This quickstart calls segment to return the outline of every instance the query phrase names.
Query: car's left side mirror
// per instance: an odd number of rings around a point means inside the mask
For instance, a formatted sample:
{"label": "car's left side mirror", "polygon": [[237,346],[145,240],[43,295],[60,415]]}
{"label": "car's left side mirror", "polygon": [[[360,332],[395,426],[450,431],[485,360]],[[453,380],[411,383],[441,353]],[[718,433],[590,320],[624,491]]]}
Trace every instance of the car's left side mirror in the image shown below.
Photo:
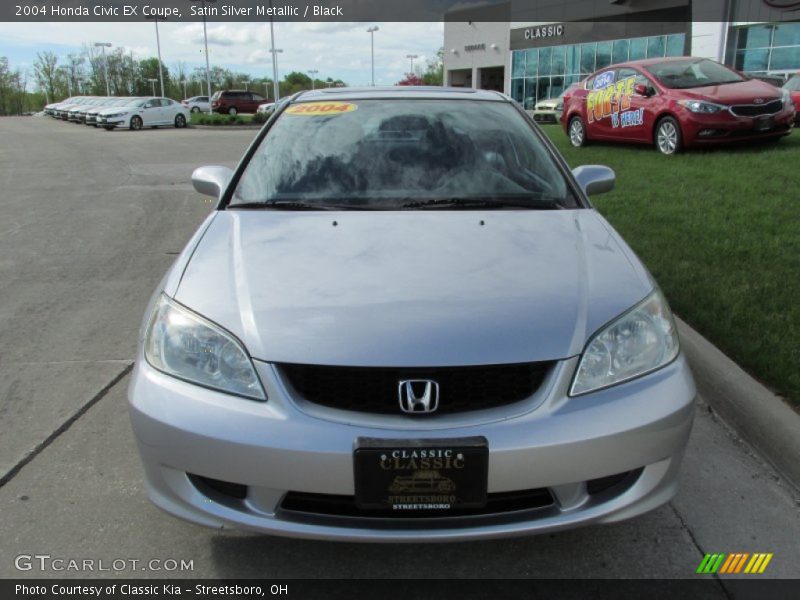
{"label": "car's left side mirror", "polygon": [[214,197],[219,199],[233,176],[233,171],[227,167],[221,166],[205,166],[196,169],[192,175],[192,182],[195,189],[198,193]]}
{"label": "car's left side mirror", "polygon": [[609,192],[614,189],[616,176],[615,173],[611,168],[601,165],[583,165],[572,170],[573,175],[580,186],[587,195],[595,195]]}

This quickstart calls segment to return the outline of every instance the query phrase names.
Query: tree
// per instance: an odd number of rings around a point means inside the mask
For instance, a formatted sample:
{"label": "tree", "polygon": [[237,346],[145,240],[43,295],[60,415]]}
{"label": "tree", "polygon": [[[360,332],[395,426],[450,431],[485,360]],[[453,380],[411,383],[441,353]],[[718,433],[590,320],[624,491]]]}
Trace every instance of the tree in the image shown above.
{"label": "tree", "polygon": [[46,51],[38,53],[33,66],[35,79],[40,89],[44,91],[47,99],[55,99],[56,95],[56,85],[58,78],[58,58],[56,54],[52,52]]}
{"label": "tree", "polygon": [[426,69],[422,77],[425,85],[438,86],[442,86],[444,78],[444,66],[443,64],[444,48],[440,47],[438,50],[434,59],[428,61]]}
{"label": "tree", "polygon": [[426,85],[425,81],[415,73],[407,73],[403,79],[396,83],[396,85],[401,86],[419,86]]}

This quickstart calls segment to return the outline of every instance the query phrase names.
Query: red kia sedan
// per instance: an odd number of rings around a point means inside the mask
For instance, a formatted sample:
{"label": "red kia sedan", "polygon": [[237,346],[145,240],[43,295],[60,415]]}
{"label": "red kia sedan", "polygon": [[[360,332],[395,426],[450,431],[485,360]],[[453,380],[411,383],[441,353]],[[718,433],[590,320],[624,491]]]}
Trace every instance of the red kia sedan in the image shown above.
{"label": "red kia sedan", "polygon": [[671,155],[687,147],[756,139],[775,139],[789,134],[793,126],[795,107],[788,90],[782,90],[764,82],[751,79],[717,62],[703,58],[681,57],[642,60],[614,65],[601,70],[586,79],[575,91],[565,96],[561,123],[573,146],[580,147],[593,140],[654,144],[661,153]]}

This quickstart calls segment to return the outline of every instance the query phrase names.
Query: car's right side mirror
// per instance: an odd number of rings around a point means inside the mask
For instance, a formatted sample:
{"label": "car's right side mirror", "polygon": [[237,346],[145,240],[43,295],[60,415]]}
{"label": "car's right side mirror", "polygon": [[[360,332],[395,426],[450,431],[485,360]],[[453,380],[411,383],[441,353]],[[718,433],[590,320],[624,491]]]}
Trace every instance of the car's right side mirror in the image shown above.
{"label": "car's right side mirror", "polygon": [[221,166],[204,166],[196,169],[192,175],[192,182],[195,189],[198,193],[214,197],[219,199],[233,176],[233,171],[227,167]]}
{"label": "car's right side mirror", "polygon": [[615,173],[611,168],[601,165],[584,165],[573,169],[572,173],[579,185],[587,195],[595,195],[609,192],[614,189],[616,177]]}

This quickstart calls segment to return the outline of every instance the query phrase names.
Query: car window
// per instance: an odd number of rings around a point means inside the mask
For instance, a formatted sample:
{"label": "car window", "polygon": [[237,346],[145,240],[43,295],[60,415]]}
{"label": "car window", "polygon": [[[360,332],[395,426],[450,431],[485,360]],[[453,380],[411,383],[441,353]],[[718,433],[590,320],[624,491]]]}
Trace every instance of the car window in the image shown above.
{"label": "car window", "polygon": [[788,90],[793,91],[800,91],[800,76],[796,76],[787,81],[783,87]]}
{"label": "car window", "polygon": [[650,87],[654,87],[650,79],[638,70],[631,68],[620,68],[618,71],[618,79],[621,80],[633,77],[634,81],[634,85],[644,85]]}
{"label": "car window", "polygon": [[264,97],[260,96],[260,95],[255,93],[251,93],[252,99],[255,101],[262,102],[265,100]]}
{"label": "car window", "polygon": [[511,103],[462,100],[374,100],[293,103],[282,113],[254,153],[236,188],[230,205],[292,200],[354,205],[366,208],[396,209],[414,201],[512,199],[530,202],[547,202],[556,207],[577,207],[577,202],[569,191],[563,176],[542,142]]}
{"label": "car window", "polygon": [[741,82],[745,80],[742,76],[725,66],[707,59],[693,61],[684,60],[663,62],[645,67],[660,83],[666,87],[674,89],[685,89],[715,85],[721,85]]}

